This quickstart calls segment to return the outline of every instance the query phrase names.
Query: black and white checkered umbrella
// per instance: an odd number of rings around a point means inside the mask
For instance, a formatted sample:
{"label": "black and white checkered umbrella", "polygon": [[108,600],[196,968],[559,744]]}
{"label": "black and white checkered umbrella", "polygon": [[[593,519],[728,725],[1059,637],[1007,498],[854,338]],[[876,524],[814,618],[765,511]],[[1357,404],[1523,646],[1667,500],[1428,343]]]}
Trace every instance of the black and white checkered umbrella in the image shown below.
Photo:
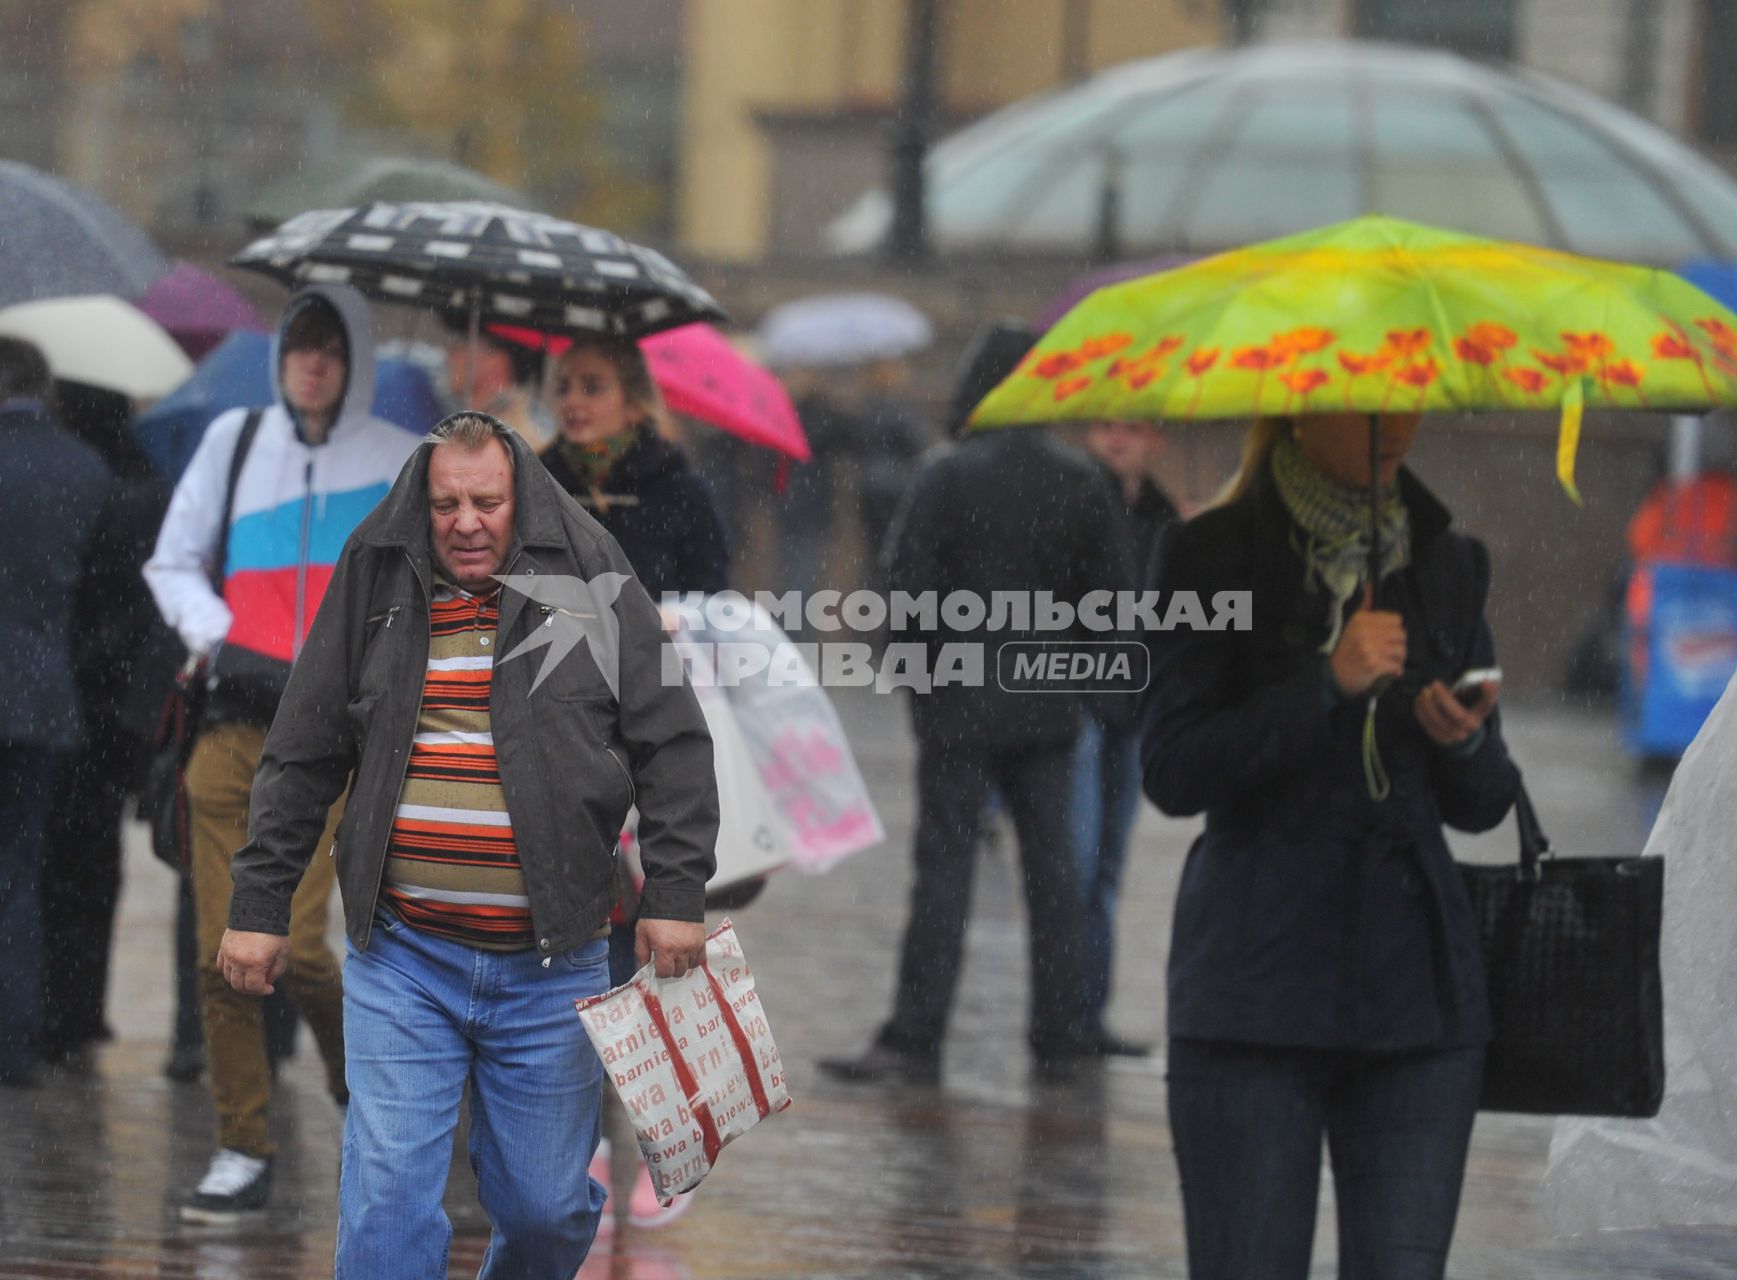
{"label": "black and white checkered umbrella", "polygon": [[230,261],[288,284],[345,283],[376,299],[474,315],[483,323],[503,323],[551,333],[615,335],[634,339],[693,322],[728,319],[716,301],[663,255],[607,231],[501,205],[475,202],[375,203],[365,207],[305,212],[245,249]]}

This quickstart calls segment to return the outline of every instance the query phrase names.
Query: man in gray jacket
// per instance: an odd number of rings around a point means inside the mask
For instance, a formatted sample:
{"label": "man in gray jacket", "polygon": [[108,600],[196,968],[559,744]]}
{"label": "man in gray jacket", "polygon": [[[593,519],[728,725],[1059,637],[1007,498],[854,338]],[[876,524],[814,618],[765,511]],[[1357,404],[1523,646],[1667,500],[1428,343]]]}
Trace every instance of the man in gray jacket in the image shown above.
{"label": "man in gray jacket", "polygon": [[679,976],[702,960],[704,887],[712,871],[719,808],[708,731],[653,607],[611,538],[553,482],[527,445],[499,420],[471,411],[444,419],[346,546],[267,738],[252,797],[250,842],[234,859],[234,895],[217,963],[236,990],[263,995],[285,969],[290,898],[318,843],[326,810],[350,782],[350,797],[333,851],[346,915],[345,1024],[351,1097],[345,1129],[336,1274],[381,1280],[443,1273],[451,1226],[440,1206],[462,1092],[470,1087],[470,1152],[494,1233],[481,1276],[567,1280],[584,1259],[598,1223],[604,1192],[585,1175],[597,1138],[602,1071],[571,1004],[607,988],[607,918],[616,896],[613,848],[629,807],[637,802],[646,882],[636,940],[641,964],[655,957],[658,976]]}

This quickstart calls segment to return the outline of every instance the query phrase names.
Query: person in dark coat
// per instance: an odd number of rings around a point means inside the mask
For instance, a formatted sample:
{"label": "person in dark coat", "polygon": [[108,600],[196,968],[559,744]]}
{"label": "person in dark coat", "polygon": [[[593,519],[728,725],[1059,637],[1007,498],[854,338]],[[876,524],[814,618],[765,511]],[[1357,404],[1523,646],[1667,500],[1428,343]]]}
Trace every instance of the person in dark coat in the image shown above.
{"label": "person in dark coat", "polygon": [[1418,416],[1384,415],[1380,429],[1382,577],[1369,589],[1368,417],[1348,414],[1259,423],[1227,500],[1165,535],[1152,582],[1160,592],[1252,592],[1252,628],[1147,632],[1152,668],[1142,751],[1145,793],[1169,816],[1207,815],[1178,888],[1168,976],[1169,1112],[1184,1198],[1190,1274],[1196,1280],[1307,1275],[1324,1136],[1334,1169],[1342,1276],[1441,1277],[1453,1229],[1490,1026],[1476,924],[1442,830],[1487,831],[1507,814],[1520,782],[1503,742],[1491,683],[1464,706],[1449,689],[1461,672],[1493,666],[1494,648],[1484,613],[1490,570],[1482,544],[1451,529],[1448,510],[1402,465]]}
{"label": "person in dark coat", "polygon": [[[798,591],[804,601],[825,587],[839,585],[825,580],[829,552],[834,540],[840,495],[839,475],[864,434],[858,418],[842,404],[822,371],[792,368],[781,373],[811,451],[810,460],[793,464],[784,475],[783,491],[776,496],[778,551],[777,587],[782,591]],[[808,638],[818,640],[823,636],[810,634]]]}
{"label": "person in dark coat", "polygon": [[[982,645],[985,679],[937,686],[912,698],[912,720],[919,746],[914,857],[916,874],[902,947],[894,1009],[870,1048],[860,1057],[822,1061],[822,1068],[837,1079],[927,1083],[939,1080],[942,1045],[960,973],[981,808],[992,784],[1006,797],[1018,836],[1031,926],[1031,1015],[1028,1038],[1040,1082],[1067,1080],[1081,1048],[1081,902],[1071,835],[1070,791],[1072,755],[1080,724],[1079,698],[1068,692],[1008,692],[997,677],[997,654],[1005,644],[1069,640],[1067,632],[1010,629],[992,631],[950,629],[943,613],[936,631],[893,625],[892,641],[927,648],[931,671],[944,644]],[[1114,494],[1103,472],[1077,451],[1054,441],[1043,428],[1008,428],[971,435],[929,457],[894,521],[885,558],[885,577],[893,593],[974,593],[988,606],[997,593],[1051,593],[1056,601],[1076,602],[1093,590],[1128,590],[1133,575],[1118,529]],[[1012,369],[1031,343],[1030,335],[998,326],[987,331],[967,357],[963,386],[991,385]]]}
{"label": "person in dark coat", "polygon": [[41,884],[58,757],[77,748],[83,733],[75,668],[74,612],[95,531],[108,499],[112,478],[98,453],[60,429],[49,413],[54,391],[48,365],[34,345],[0,337],[0,450],[8,481],[0,486],[0,651],[7,655],[7,678],[0,682],[0,948],[8,969],[0,987],[0,1086],[27,1086],[35,1083],[41,1021],[42,908]]}
{"label": "person in dark coat", "polygon": [[[1110,996],[1119,888],[1128,844],[1140,802],[1139,729],[1134,712],[1136,700],[1132,694],[1092,700],[1088,705],[1075,758],[1074,791],[1075,846],[1085,907],[1084,938],[1085,1044],[1099,1056],[1148,1056],[1151,1046],[1111,1034],[1103,1019]],[[1155,424],[1131,421],[1108,421],[1089,424],[1083,437],[1087,452],[1107,470],[1122,500],[1123,529],[1136,567],[1149,564],[1161,533],[1179,517],[1176,506],[1151,477],[1151,465],[1164,440]]]}
{"label": "person in dark coat", "polygon": [[683,451],[658,433],[656,420],[663,404],[642,355],[632,342],[596,340],[577,343],[560,356],[552,386],[559,436],[540,456],[556,481],[579,501],[617,541],[654,602],[667,592],[721,592],[727,587],[728,552],[725,532],[708,484],[691,466]]}
{"label": "person in dark coat", "polygon": [[128,432],[132,409],[126,397],[111,391],[64,381],[56,385],[60,420],[67,431],[99,453],[114,479],[87,551],[88,569],[73,607],[74,675],[84,719],[80,743],[59,761],[43,882],[42,1055],[49,1061],[70,1061],[92,1042],[108,1038],[105,1009],[111,942],[121,883],[121,820],[127,794],[136,786],[145,744],[174,672],[179,646],[158,613],[141,574],[168,505],[168,489]]}

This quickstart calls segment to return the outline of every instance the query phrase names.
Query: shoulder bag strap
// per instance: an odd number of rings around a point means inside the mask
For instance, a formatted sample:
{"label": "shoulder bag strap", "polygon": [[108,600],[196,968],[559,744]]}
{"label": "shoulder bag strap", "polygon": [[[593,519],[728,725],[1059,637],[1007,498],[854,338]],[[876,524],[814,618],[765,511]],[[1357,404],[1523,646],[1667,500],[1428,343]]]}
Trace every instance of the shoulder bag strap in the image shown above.
{"label": "shoulder bag strap", "polygon": [[239,434],[229,469],[219,531],[219,541],[211,575],[214,588],[221,595],[227,572],[229,534],[238,484],[244,464],[258,431],[264,410],[256,408],[249,411]]}

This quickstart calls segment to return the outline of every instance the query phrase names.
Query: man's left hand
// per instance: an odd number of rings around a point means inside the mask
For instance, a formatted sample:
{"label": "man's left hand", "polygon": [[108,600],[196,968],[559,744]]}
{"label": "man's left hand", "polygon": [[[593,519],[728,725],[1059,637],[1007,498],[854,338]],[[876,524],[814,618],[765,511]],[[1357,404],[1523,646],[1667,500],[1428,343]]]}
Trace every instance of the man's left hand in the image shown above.
{"label": "man's left hand", "polygon": [[705,928],[703,923],[641,918],[636,929],[636,963],[642,967],[654,956],[656,961],[655,975],[659,978],[680,978],[703,963],[705,948]]}

